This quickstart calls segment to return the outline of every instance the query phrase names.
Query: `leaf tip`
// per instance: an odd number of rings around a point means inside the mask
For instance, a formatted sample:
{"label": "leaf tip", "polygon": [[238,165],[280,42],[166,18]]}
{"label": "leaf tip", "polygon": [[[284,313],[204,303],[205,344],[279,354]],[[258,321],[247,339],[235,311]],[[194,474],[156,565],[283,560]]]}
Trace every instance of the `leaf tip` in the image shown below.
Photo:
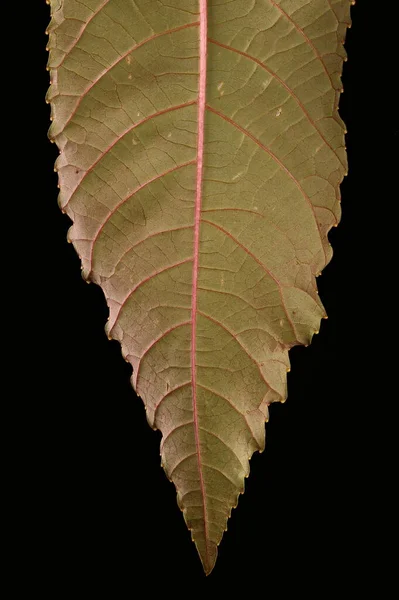
{"label": "leaf tip", "polygon": [[218,552],[217,544],[208,540],[206,543],[202,540],[194,540],[197,551],[201,561],[204,572],[206,576],[210,575],[214,568],[216,563]]}

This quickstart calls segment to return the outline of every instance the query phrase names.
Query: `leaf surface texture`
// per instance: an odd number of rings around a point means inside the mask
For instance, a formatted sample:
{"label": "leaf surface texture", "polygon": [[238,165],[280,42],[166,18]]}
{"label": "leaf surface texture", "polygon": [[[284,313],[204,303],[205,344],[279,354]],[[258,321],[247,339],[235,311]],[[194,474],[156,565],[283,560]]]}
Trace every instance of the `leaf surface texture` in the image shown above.
{"label": "leaf surface texture", "polygon": [[69,236],[81,258],[84,277],[102,286],[109,307],[108,336],[121,342],[123,355],[133,366],[132,384],[145,403],[149,424],[163,433],[161,452],[163,468],[176,487],[178,500],[207,574],[212,570],[227,521],[248,476],[250,455],[265,446],[265,423],[270,403],[286,399],[286,374],[289,367],[288,349],[297,344],[309,344],[325,312],[317,293],[316,278],[331,258],[328,230],[340,220],[340,184],[347,170],[343,124],[337,112],[344,55],[343,43],[350,16],[349,0],[51,0],[50,58],[51,85],[47,96],[52,108],[50,135],[61,151],[55,167],[59,175],[61,207],[73,221]]}

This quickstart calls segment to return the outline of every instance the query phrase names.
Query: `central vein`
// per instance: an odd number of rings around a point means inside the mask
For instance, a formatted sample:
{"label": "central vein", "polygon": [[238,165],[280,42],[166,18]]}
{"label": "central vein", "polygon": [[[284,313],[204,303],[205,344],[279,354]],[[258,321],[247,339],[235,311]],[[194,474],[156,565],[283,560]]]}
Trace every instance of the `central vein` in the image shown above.
{"label": "central vein", "polygon": [[205,546],[207,555],[208,543],[205,491],[202,471],[199,432],[196,386],[196,338],[197,304],[199,257],[200,227],[203,178],[204,134],[206,98],[207,52],[207,0],[199,0],[200,9],[199,50],[199,81],[198,104],[198,130],[197,153],[197,170],[194,227],[194,251],[192,285],[192,314],[191,359],[192,389],[194,429],[201,492],[203,500]]}

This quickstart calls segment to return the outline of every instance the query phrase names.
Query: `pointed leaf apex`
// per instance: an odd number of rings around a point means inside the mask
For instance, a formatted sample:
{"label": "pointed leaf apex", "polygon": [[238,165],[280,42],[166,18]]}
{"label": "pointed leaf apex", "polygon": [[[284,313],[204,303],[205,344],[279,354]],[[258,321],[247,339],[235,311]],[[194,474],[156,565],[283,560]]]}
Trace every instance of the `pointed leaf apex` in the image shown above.
{"label": "pointed leaf apex", "polygon": [[217,545],[213,542],[208,542],[206,549],[205,547],[205,543],[201,541],[195,541],[196,548],[198,553],[206,576],[210,575],[213,570],[216,563],[218,552]]}

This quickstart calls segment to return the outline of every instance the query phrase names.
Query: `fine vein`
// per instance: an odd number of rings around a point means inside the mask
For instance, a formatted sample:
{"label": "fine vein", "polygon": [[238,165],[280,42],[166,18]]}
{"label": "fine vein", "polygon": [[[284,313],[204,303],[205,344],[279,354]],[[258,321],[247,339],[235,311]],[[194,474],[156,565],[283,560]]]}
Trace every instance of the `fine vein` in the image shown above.
{"label": "fine vein", "polygon": [[89,85],[79,98],[77,103],[69,118],[62,129],[64,131],[76,114],[83,100],[93,88],[102,78],[110,73],[110,71],[123,61],[128,56],[133,52],[148,43],[156,39],[165,35],[169,35],[190,27],[194,27],[198,25],[198,21],[193,23],[189,23],[178,27],[154,34],[131,47],[123,54],[117,58],[114,62],[104,69]]}

